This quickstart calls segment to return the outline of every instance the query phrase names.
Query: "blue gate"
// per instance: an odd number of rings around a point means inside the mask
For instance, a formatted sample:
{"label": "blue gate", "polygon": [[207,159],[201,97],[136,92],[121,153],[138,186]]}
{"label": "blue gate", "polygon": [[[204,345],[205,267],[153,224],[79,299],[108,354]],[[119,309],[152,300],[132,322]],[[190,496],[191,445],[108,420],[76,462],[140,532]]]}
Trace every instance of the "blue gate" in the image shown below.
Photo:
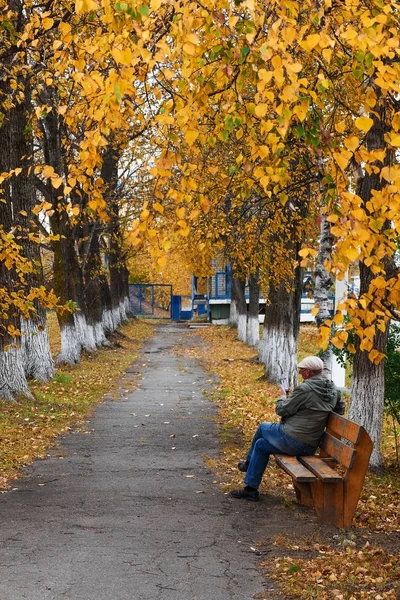
{"label": "blue gate", "polygon": [[172,305],[171,301],[172,295],[172,285],[168,284],[148,284],[141,283],[137,284],[129,284],[129,297],[131,310],[134,315],[139,316],[147,316],[155,318],[171,318],[171,311]]}

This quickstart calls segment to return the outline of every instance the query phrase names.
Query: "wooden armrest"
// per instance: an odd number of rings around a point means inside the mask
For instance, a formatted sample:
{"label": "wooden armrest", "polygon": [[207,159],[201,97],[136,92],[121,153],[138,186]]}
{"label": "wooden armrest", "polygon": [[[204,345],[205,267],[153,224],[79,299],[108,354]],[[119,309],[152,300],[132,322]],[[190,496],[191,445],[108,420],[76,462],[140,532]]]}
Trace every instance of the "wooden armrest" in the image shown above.
{"label": "wooden armrest", "polygon": [[313,482],[317,480],[316,476],[302,464],[299,462],[295,456],[279,455],[275,454],[274,456],[277,463],[281,468],[291,476],[297,482]]}
{"label": "wooden armrest", "polygon": [[341,481],[342,477],[334,470],[322,459],[315,456],[302,456],[298,457],[300,462],[305,466],[315,475],[322,481],[328,483],[335,483]]}

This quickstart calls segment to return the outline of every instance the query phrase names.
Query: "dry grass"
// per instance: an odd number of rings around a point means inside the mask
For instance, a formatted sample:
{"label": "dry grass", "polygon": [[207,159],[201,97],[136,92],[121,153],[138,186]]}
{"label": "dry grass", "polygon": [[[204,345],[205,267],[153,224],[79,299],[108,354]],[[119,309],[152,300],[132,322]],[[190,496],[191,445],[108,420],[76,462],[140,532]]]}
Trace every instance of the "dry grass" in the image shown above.
{"label": "dry grass", "polygon": [[[12,479],[18,476],[22,467],[38,457],[44,456],[56,437],[87,418],[94,404],[98,403],[109,390],[117,389],[118,379],[135,359],[144,340],[152,334],[154,325],[144,321],[132,320],[121,328],[119,333],[113,336],[114,346],[111,348],[103,348],[92,354],[83,356],[80,364],[73,367],[59,368],[53,380],[46,384],[33,381],[29,387],[34,395],[34,401],[23,399],[16,403],[0,402],[0,437],[2,441],[0,452],[0,487],[8,487]],[[49,326],[52,351],[56,353],[59,346],[59,333],[55,315],[50,315]]]}

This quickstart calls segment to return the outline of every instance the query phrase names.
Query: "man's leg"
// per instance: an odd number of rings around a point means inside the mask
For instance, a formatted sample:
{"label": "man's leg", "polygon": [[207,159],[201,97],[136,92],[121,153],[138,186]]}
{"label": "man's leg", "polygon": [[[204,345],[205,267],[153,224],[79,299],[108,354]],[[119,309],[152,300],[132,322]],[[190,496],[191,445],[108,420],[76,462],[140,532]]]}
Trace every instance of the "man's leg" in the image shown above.
{"label": "man's leg", "polygon": [[247,472],[244,482],[246,485],[243,489],[231,491],[231,496],[238,499],[254,500],[258,500],[258,489],[266,467],[268,463],[270,454],[280,452],[273,442],[281,436],[279,424],[274,424],[265,422],[260,424],[254,436],[248,455],[248,465],[246,465]]}
{"label": "man's leg", "polygon": [[273,443],[280,437],[280,425],[266,422],[260,425],[253,440],[252,451],[249,455],[250,459],[244,483],[252,488],[258,489],[262,479],[264,472],[269,461],[270,454],[279,453],[280,449]]}

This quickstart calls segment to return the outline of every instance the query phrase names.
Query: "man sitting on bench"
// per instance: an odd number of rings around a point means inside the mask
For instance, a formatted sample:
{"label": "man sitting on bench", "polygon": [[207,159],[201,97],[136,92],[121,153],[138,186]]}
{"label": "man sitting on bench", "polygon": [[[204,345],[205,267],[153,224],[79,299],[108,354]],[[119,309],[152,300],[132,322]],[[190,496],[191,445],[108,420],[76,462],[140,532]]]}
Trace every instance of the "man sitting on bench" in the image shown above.
{"label": "man sitting on bench", "polygon": [[254,501],[259,499],[258,488],[271,454],[284,454],[294,456],[309,456],[315,454],[324,431],[330,412],[333,411],[339,414],[344,414],[345,405],[341,398],[341,394],[332,381],[323,376],[324,364],[322,360],[315,356],[310,356],[299,362],[298,367],[303,383],[297,386],[289,396],[283,396],[276,401],[275,411],[281,418],[281,423],[274,423],[264,422],[260,424],[253,438],[246,460],[240,460],[238,466],[239,470],[246,473],[244,481],[245,487],[231,492],[232,498]]}

